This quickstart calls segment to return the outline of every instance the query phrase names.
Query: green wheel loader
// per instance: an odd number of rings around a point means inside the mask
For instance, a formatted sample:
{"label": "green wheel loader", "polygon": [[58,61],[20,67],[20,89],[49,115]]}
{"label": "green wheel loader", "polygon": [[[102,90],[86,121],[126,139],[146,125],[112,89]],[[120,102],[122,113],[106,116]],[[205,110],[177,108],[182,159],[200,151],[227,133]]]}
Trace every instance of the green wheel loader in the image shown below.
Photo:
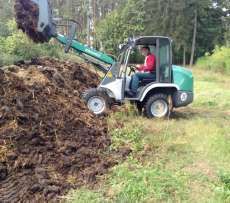
{"label": "green wheel loader", "polygon": [[[191,71],[180,66],[172,65],[172,41],[169,37],[161,36],[142,36],[131,38],[125,43],[119,46],[120,50],[119,56],[116,60],[110,56],[81,43],[75,38],[76,34],[77,23],[73,22],[69,36],[65,36],[61,34],[57,33],[56,25],[52,16],[52,10],[47,0],[29,0],[28,2],[33,3],[38,14],[33,22],[37,22],[37,26],[30,28],[40,37],[40,42],[48,41],[52,38],[56,38],[56,40],[65,46],[65,53],[71,49],[77,54],[92,64],[106,75],[105,76],[97,88],[90,89],[82,93],[82,97],[86,103],[90,111],[97,115],[104,114],[112,105],[117,104],[121,105],[128,101],[135,105],[140,113],[142,113],[149,118],[162,118],[169,115],[173,108],[177,108],[186,106],[193,102],[194,94],[193,85],[193,75]],[[135,72],[134,66],[143,62],[144,59],[138,54],[138,50],[144,46],[148,46],[152,52],[156,57],[156,64],[155,77],[150,79],[144,79],[140,81],[136,96],[132,97],[129,96],[130,86],[132,76]],[[19,21],[31,19],[31,14],[25,11],[24,14]],[[26,32],[27,28],[22,28],[30,37],[30,33]],[[21,5],[19,0],[15,0]],[[42,35],[45,39],[41,39]],[[23,9],[23,6],[19,8]],[[19,25],[19,28],[23,27]],[[39,41],[37,39],[33,41]]]}

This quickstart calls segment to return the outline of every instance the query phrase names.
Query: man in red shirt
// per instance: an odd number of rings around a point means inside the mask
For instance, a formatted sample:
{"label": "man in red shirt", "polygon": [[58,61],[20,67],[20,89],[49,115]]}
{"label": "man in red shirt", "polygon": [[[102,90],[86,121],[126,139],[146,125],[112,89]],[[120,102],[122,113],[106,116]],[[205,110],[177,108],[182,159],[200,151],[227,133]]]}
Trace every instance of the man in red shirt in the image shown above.
{"label": "man in red shirt", "polygon": [[139,66],[137,67],[138,73],[136,73],[132,76],[131,87],[131,91],[128,95],[133,97],[136,95],[138,87],[139,87],[139,81],[143,79],[155,79],[156,77],[156,72],[155,74],[156,68],[156,59],[155,55],[151,53],[150,48],[147,46],[145,46],[141,48],[141,54],[145,56],[145,61],[144,65]]}

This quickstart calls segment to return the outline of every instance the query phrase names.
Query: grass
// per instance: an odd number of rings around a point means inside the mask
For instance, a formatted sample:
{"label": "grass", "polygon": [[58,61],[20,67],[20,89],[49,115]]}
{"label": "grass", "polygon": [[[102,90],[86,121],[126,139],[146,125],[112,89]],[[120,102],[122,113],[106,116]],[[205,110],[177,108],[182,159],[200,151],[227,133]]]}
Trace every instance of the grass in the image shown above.
{"label": "grass", "polygon": [[230,47],[218,47],[218,46],[214,49],[212,54],[208,53],[207,52],[206,56],[199,58],[196,65],[200,68],[202,69],[215,71],[216,72],[221,72],[229,75],[230,73]]}
{"label": "grass", "polygon": [[149,120],[145,118],[137,116],[133,107],[127,106],[120,111],[112,115],[109,119],[110,130],[113,143],[111,147],[114,149],[120,146],[129,146],[133,151],[131,155],[123,162],[111,169],[110,173],[98,179],[101,179],[95,189],[83,188],[71,192],[67,197],[68,202],[125,202],[123,203],[145,202],[230,202],[230,111],[230,94],[229,83],[230,77],[222,74],[208,71],[194,69],[195,80],[195,101],[191,106],[176,111],[170,120]]}

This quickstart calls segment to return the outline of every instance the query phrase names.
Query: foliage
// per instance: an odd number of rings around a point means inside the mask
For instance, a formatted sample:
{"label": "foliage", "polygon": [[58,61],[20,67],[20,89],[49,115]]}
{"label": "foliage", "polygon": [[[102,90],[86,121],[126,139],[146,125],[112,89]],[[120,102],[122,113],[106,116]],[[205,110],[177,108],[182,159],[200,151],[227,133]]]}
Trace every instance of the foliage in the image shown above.
{"label": "foliage", "polygon": [[10,32],[8,28],[7,24],[6,24],[2,22],[0,22],[0,37],[6,37],[10,35]]}
{"label": "foliage", "polygon": [[211,70],[218,72],[221,72],[226,74],[230,74],[230,48],[228,47],[219,47],[217,46],[213,52],[213,54],[211,54],[207,53],[206,56],[202,57],[203,58],[198,59],[197,63],[197,67],[199,68]]}
{"label": "foliage", "polygon": [[226,202],[230,201],[230,173],[222,172],[220,172],[219,175],[219,177],[221,184],[220,183],[217,187],[216,185],[215,192],[216,192],[218,196],[218,200],[221,201],[225,201],[226,199]]}
{"label": "foliage", "polygon": [[183,174],[172,173],[172,171],[168,171],[163,168],[155,166],[143,166],[135,160],[131,160],[114,168],[114,169],[109,181],[110,189],[115,191],[116,196],[115,198],[115,202],[138,202],[151,201],[149,200],[167,201],[171,196],[172,200],[177,201],[179,200],[172,198],[176,193],[179,196],[182,201],[186,196],[186,176],[183,176]]}
{"label": "foliage", "polygon": [[184,49],[187,57],[190,55],[193,35],[193,28],[195,13],[196,9],[198,13],[198,24],[196,42],[196,58],[203,56],[205,52],[213,50],[216,44],[224,44],[224,33],[226,30],[226,26],[224,25],[223,18],[227,15],[222,9],[221,5],[217,4],[218,6],[214,7],[212,0],[179,0],[175,1],[167,0],[146,1],[142,0],[129,0],[124,7],[118,9],[107,15],[105,19],[99,22],[96,27],[97,39],[101,41],[105,50],[116,53],[118,44],[122,43],[126,38],[138,35],[163,35],[170,36],[174,41],[174,50],[176,53],[176,62],[181,64],[183,57],[183,53]]}
{"label": "foliage", "polygon": [[26,60],[30,59],[34,57],[48,56],[60,58],[62,54],[61,53],[62,51],[59,46],[54,44],[55,43],[47,44],[35,44],[30,41],[22,32],[17,30],[16,26],[14,21],[9,21],[6,26],[6,32],[8,32],[7,36],[2,35],[0,38],[0,66],[4,65],[8,65],[20,60]]}
{"label": "foliage", "polygon": [[0,0],[0,21],[5,22],[10,19],[11,19],[13,15],[13,11],[12,7],[13,9],[14,0]]}
{"label": "foliage", "polygon": [[[79,36],[82,41],[86,42],[86,32],[89,6],[93,8],[93,16],[91,16],[92,25],[91,36],[95,37],[94,28],[96,22],[96,40],[93,44],[98,48],[102,47],[106,52],[116,54],[118,45],[129,37],[140,35],[166,35],[174,38],[174,59],[175,63],[182,63],[183,53],[187,59],[191,53],[192,38],[194,19],[194,11],[198,10],[198,24],[196,50],[195,57],[197,58],[204,55],[207,52],[211,52],[216,45],[222,45],[229,42],[229,3],[225,0],[215,1],[215,7],[212,0],[178,0],[174,1],[168,0],[157,0],[153,1],[137,0],[93,0],[91,6],[88,5],[88,1],[80,0],[54,0],[52,3],[55,15],[65,18],[73,18],[80,22],[78,38]],[[4,1],[0,0],[0,37],[7,37],[10,33],[6,22],[13,17],[13,0]],[[5,62],[9,59],[8,55],[1,53],[1,57]],[[60,30],[62,32],[67,32],[63,26]],[[38,46],[33,46],[34,49]],[[59,22],[63,24],[66,22]]]}
{"label": "foliage", "polygon": [[74,191],[71,191],[66,199],[67,199],[66,203],[85,203],[89,201],[89,199],[91,203],[101,203],[105,201],[103,201],[103,197],[100,193],[92,192],[91,191],[84,188],[83,189],[76,191],[78,192]]}
{"label": "foliage", "polygon": [[122,146],[129,147],[131,148],[133,152],[136,151],[143,149],[143,144],[141,140],[142,130],[140,126],[136,127],[135,127],[136,125],[132,126],[130,126],[112,131],[112,139],[113,143],[111,147],[115,149],[116,149]]}
{"label": "foliage", "polygon": [[104,49],[109,52],[112,52],[113,54],[117,53],[118,49],[118,45],[124,42],[124,40],[131,36],[139,34],[143,31],[143,12],[142,12],[140,7],[140,10],[136,10],[137,5],[138,6],[141,6],[139,1],[139,3],[131,0],[129,0],[125,7],[114,11],[107,16],[104,20],[101,20],[96,28],[97,38],[97,40],[101,41]]}

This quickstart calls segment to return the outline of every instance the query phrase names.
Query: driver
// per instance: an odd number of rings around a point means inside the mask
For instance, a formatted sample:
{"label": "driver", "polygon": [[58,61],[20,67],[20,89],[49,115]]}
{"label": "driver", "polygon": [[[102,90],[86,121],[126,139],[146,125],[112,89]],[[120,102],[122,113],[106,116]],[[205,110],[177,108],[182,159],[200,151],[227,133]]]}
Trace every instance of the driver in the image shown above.
{"label": "driver", "polygon": [[139,87],[139,81],[143,79],[153,79],[157,76],[155,76],[156,66],[156,59],[155,55],[151,53],[150,48],[147,46],[145,46],[140,49],[140,53],[144,56],[145,56],[145,61],[144,65],[137,66],[137,70],[139,71],[132,76],[131,85],[131,90],[128,94],[130,95],[128,96],[134,97],[136,96],[138,87]]}

